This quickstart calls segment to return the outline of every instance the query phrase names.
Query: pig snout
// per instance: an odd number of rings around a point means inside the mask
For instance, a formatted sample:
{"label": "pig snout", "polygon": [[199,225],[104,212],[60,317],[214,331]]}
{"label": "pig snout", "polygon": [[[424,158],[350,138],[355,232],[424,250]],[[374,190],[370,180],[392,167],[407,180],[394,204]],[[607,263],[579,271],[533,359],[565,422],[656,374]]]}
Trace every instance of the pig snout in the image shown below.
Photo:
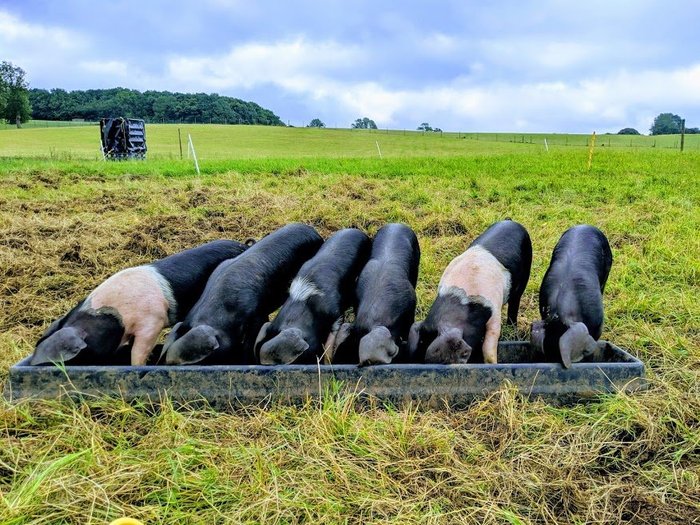
{"label": "pig snout", "polygon": [[370,331],[370,332],[360,339],[359,346],[359,362],[360,366],[379,364],[390,364],[399,351],[399,348],[393,340],[389,329],[383,326],[379,326]]}
{"label": "pig snout", "polygon": [[594,338],[590,335],[585,324],[581,322],[576,322],[571,325],[563,335],[559,338],[559,347],[562,360],[564,367],[569,368],[572,363],[579,362],[594,353],[597,349],[597,343]]}
{"label": "pig snout", "polygon": [[466,364],[471,355],[472,349],[463,339],[461,330],[457,328],[453,328],[435,338],[426,350],[425,359],[425,363],[444,364]]}
{"label": "pig snout", "polygon": [[165,354],[165,363],[168,365],[181,365],[194,364],[206,358],[220,346],[217,337],[217,332],[213,327],[206,325],[198,325],[190,330],[179,338],[173,341],[166,347],[162,350]]}
{"label": "pig snout", "polygon": [[55,363],[66,362],[74,358],[83,350],[88,346],[85,340],[87,333],[74,327],[65,327],[58,330],[39,344],[36,348],[30,362],[31,365],[41,365]]}
{"label": "pig snout", "polygon": [[276,336],[263,344],[260,348],[260,363],[264,365],[268,365],[291,364],[309,348],[309,344],[304,340],[302,331],[297,328],[288,328],[283,330]]}

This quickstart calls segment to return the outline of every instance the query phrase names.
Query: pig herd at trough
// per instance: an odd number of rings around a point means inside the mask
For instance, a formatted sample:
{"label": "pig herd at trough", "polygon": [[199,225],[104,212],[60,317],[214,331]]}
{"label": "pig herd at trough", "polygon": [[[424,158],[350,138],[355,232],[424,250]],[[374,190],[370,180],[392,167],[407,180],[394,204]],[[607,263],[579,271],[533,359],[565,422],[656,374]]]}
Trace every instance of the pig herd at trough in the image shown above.
{"label": "pig herd at trough", "polygon": [[[515,325],[522,295],[530,275],[533,248],[527,230],[518,223],[509,219],[493,224],[447,266],[439,282],[436,297],[424,321],[415,322],[416,292],[420,254],[418,239],[412,229],[401,223],[386,224],[372,239],[356,228],[342,229],[325,240],[310,226],[293,222],[254,242],[214,241],[141,266],[124,269],[105,280],[67,314],[51,324],[36,345],[30,364],[106,365],[118,363],[129,350],[131,365],[285,364],[334,363],[368,365],[395,363],[496,363],[503,305],[508,304],[507,320]],[[602,295],[613,259],[609,244],[601,230],[587,224],[568,228],[556,245],[539,293],[540,320],[532,324],[531,343],[550,361],[559,361],[566,367],[594,354],[603,323]],[[163,328],[172,327],[159,355],[153,353]],[[345,322],[345,312],[354,308],[354,322]],[[279,309],[272,322],[268,317]]]}

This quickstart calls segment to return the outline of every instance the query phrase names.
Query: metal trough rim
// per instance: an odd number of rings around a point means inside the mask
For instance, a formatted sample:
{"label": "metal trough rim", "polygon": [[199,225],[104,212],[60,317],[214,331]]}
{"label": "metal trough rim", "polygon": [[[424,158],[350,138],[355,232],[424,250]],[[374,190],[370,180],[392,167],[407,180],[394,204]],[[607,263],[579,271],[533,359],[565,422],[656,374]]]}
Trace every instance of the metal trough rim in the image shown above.
{"label": "metal trough rim", "polygon": [[[157,402],[165,397],[187,403],[205,400],[213,406],[237,406],[254,405],[275,400],[294,404],[322,395],[323,386],[333,382],[343,383],[350,391],[359,392],[364,396],[398,404],[408,401],[426,402],[428,406],[462,406],[502,388],[505,382],[513,383],[521,393],[563,403],[590,399],[601,393],[631,392],[647,388],[644,364],[626,351],[607,341],[599,341],[599,348],[618,359],[604,361],[575,363],[567,370],[559,363],[543,362],[483,364],[479,363],[445,365],[437,364],[395,364],[360,367],[356,365],[213,365],[87,366],[41,367],[28,365],[29,356],[10,368],[4,396],[12,401],[30,398],[55,398],[66,394],[79,397],[96,395],[115,396],[129,400],[147,398]],[[498,346],[505,351],[531,345],[526,341],[502,341]]]}

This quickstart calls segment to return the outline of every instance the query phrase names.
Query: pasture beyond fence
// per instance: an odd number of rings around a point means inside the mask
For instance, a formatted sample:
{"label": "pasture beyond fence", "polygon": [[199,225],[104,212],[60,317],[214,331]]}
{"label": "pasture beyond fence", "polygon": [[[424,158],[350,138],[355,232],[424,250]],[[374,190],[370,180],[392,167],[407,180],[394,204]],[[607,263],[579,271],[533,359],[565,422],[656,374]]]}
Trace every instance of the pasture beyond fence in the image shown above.
{"label": "pasture beyond fence", "polygon": [[[99,126],[99,121],[94,121],[96,122],[82,120],[62,121],[38,120],[30,120],[20,125],[22,129],[27,128],[31,129],[38,128],[59,128],[82,126]],[[17,129],[17,124],[0,120],[0,130],[8,130]]]}
{"label": "pasture beyond fence", "polygon": [[[340,128],[314,128],[211,124],[147,123],[149,142],[148,159],[180,159],[178,129],[183,136],[191,135],[202,161],[217,159],[275,157],[380,157],[454,156],[516,152],[551,151],[590,147],[591,135],[585,134],[432,132],[387,129],[363,130]],[[0,157],[27,157],[72,160],[93,160],[102,158],[100,151],[100,138],[97,123],[81,121],[60,122],[48,121],[29,121],[21,129],[5,124],[0,126]],[[681,135],[639,136],[602,134],[597,136],[595,150],[610,149],[680,150]],[[685,150],[700,151],[700,135],[685,135]]]}

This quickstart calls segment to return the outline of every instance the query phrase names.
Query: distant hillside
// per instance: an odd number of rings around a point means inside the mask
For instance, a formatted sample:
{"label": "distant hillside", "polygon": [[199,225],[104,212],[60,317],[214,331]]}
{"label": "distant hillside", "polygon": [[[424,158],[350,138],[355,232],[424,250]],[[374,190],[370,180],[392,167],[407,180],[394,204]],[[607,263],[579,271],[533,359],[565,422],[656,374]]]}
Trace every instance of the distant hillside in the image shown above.
{"label": "distant hillside", "polygon": [[254,124],[284,126],[280,118],[271,111],[253,102],[247,102],[231,97],[201,93],[195,94],[173,93],[165,91],[149,91],[143,92],[122,88],[68,91],[61,89],[29,89],[29,95],[33,119],[56,120],[84,119],[93,121],[108,116],[121,116],[144,119],[150,122],[197,122],[235,124]]}

